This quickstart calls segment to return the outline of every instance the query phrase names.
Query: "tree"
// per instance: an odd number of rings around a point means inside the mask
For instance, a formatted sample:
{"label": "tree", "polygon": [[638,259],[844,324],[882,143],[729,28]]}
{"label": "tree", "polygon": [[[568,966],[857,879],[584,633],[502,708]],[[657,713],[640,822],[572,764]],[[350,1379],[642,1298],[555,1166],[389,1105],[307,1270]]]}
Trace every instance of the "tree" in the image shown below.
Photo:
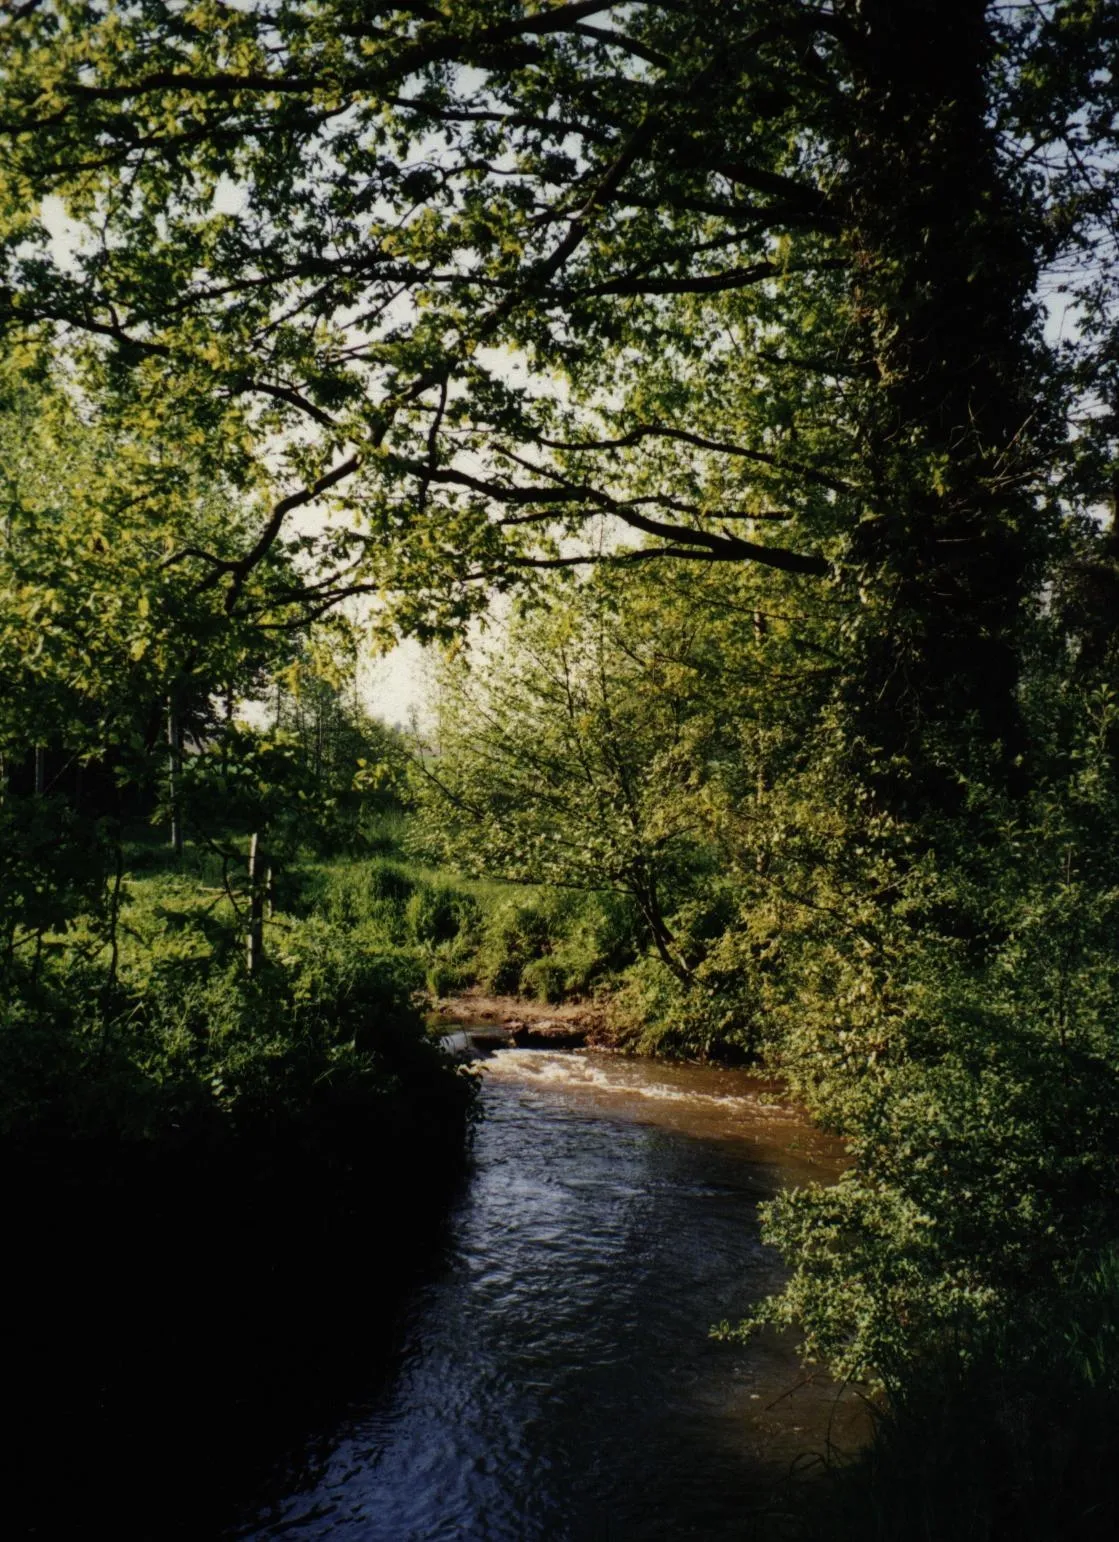
{"label": "tree", "polygon": [[687,980],[691,969],[669,922],[674,878],[700,859],[693,816],[673,795],[678,782],[696,774],[695,674],[704,670],[703,645],[686,615],[662,616],[659,636],[633,623],[641,601],[603,582],[583,590],[561,589],[545,607],[515,619],[506,633],[471,658],[461,653],[446,660],[441,676],[433,734],[435,751],[417,758],[426,847],[444,860],[514,882],[622,892],[632,897],[659,957],[674,975]]}
{"label": "tree", "polygon": [[0,426],[4,449],[4,542],[0,558],[0,647],[6,683],[0,729],[6,755],[21,753],[31,724],[49,732],[68,755],[89,760],[110,747],[137,766],[163,740],[168,698],[174,698],[179,719],[199,731],[213,714],[212,696],[232,690],[246,691],[289,651],[287,636],[270,602],[277,583],[290,582],[290,567],[277,552],[253,581],[253,613],[227,620],[220,598],[174,560],[178,547],[197,542],[218,551],[238,548],[252,515],[227,484],[209,480],[204,455],[191,462],[181,447],[129,433],[112,410],[104,410],[70,388],[61,372],[20,373],[9,364],[3,381]]}
{"label": "tree", "polygon": [[[47,934],[60,934],[81,913],[94,922],[94,942],[111,982],[116,966],[123,822],[129,813],[144,815],[168,788],[167,723],[201,741],[218,720],[217,697],[248,693],[290,654],[290,635],[268,608],[269,589],[291,572],[278,554],[256,572],[250,591],[257,614],[227,618],[220,597],[167,559],[181,543],[203,543],[215,550],[232,549],[244,538],[247,510],[184,453],[124,431],[111,408],[96,407],[60,372],[34,356],[9,361],[0,380],[0,439],[3,467],[0,551],[0,815],[5,831],[0,907],[5,975],[33,958],[36,971]],[[181,784],[168,800],[181,812]]]}
{"label": "tree", "polygon": [[313,813],[318,838],[328,847],[339,845],[361,849],[366,842],[378,840],[376,825],[379,816],[401,812],[407,799],[407,753],[402,737],[371,714],[359,698],[354,657],[339,648],[337,637],[312,637],[292,664],[278,676],[268,704],[276,733],[293,737],[310,786],[313,809],[304,810],[303,838],[307,837],[306,815]]}
{"label": "tree", "polygon": [[[1090,510],[1115,479],[1115,376],[1114,7],[1083,0],[1004,8],[976,0],[837,0],[526,4],[503,0],[385,10],[339,0],[244,7],[65,0],[11,12],[5,66],[5,325],[12,337],[64,337],[75,377],[127,429],[146,422],[242,493],[252,521],[232,548],[183,538],[163,560],[226,618],[296,627],[358,593],[378,596],[380,626],[448,636],[491,596],[562,568],[611,564],[623,575],[677,561],[749,573],[750,632],[795,675],[769,717],[780,752],[749,835],[728,798],[720,815],[743,898],[719,949],[765,1003],[772,1056],[819,1114],[852,1138],[855,1166],[837,1195],[790,1199],[773,1222],[797,1269],[787,1298],[821,1348],[855,1370],[1006,1309],[1016,1267],[1043,1306],[1110,1226],[1115,1143],[1106,1097],[1115,1069],[1106,948],[1109,878],[1092,878],[1096,940],[1077,965],[1025,944],[1035,917],[1064,937],[1042,899],[1099,826],[1108,822],[1111,751],[1087,658],[1074,692],[1067,667],[1074,643],[1044,599],[1075,591],[1066,569],[1102,571]],[[502,702],[518,747],[530,722],[549,729],[557,778],[586,741],[567,715],[536,716],[563,631]],[[609,732],[647,769],[670,692],[643,694],[610,642],[609,659],[641,711]],[[86,235],[62,261],[32,211],[46,194],[62,200]],[[1057,347],[1043,327],[1044,289],[1062,284],[1079,312],[1080,335]],[[1034,957],[1093,1000],[1077,1045]],[[989,1236],[979,1246],[952,1192],[967,1187]],[[507,791],[523,827],[542,828],[515,779]],[[499,856],[506,831],[467,786]],[[791,646],[798,633],[827,665],[816,673]],[[1091,1154],[1074,1181],[1070,1130]],[[258,596],[271,562],[286,551],[287,571]],[[587,700],[604,724],[613,686]],[[299,526],[303,510],[354,516]],[[789,603],[789,635],[763,630]],[[745,805],[749,753],[734,772]],[[531,859],[561,862],[554,840]]]}
{"label": "tree", "polygon": [[105,231],[64,269],[44,258],[26,209],[11,221],[10,325],[77,330],[110,373],[128,365],[147,403],[161,400],[165,432],[189,435],[199,416],[222,422],[223,455],[274,500],[238,556],[194,554],[236,609],[248,574],[282,536],[295,509],[329,498],[362,514],[362,529],[329,534],[319,577],[292,590],[313,611],[351,593],[396,588],[396,621],[421,631],[449,626],[521,571],[602,557],[599,526],[619,522],[647,538],[640,558],[749,561],[838,585],[851,607],[853,736],[878,763],[916,756],[923,787],[944,755],[967,758],[964,744],[921,747],[930,716],[972,722],[1016,758],[1015,642],[1053,535],[1038,501],[1052,485],[1074,399],[1041,343],[1035,299],[1040,276],[1100,236],[1112,211],[1104,147],[1085,159],[1084,101],[1097,97],[1091,126],[1106,141],[1114,82],[1101,73],[1112,26],[1106,7],[1071,2],[1005,11],[978,0],[923,4],[902,23],[889,0],[846,0],[829,6],[730,0],[703,9],[584,0],[539,9],[507,0],[370,12],[345,0],[264,10],[209,3],[181,11],[141,1],[117,11],[74,0],[10,18],[6,92],[16,200],[52,192]]}

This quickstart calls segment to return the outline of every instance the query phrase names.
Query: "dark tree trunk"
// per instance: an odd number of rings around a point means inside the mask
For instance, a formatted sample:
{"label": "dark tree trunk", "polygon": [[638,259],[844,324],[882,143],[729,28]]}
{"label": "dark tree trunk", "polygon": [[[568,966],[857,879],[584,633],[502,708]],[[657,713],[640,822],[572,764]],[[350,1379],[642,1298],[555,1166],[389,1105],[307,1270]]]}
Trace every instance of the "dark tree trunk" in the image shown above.
{"label": "dark tree trunk", "polygon": [[1042,381],[1033,339],[1036,270],[1029,207],[1000,166],[990,115],[991,18],[986,0],[853,0],[844,8],[857,40],[852,46],[855,88],[845,140],[847,225],[855,270],[854,309],[879,375],[866,434],[866,463],[879,513],[856,531],[849,567],[865,598],[861,646],[849,696],[860,739],[880,773],[895,767],[894,796],[902,802],[944,801],[978,737],[995,749],[994,761],[1010,779],[1023,742],[1016,700],[1018,641],[1045,536],[1028,491],[1031,453],[1044,430]]}

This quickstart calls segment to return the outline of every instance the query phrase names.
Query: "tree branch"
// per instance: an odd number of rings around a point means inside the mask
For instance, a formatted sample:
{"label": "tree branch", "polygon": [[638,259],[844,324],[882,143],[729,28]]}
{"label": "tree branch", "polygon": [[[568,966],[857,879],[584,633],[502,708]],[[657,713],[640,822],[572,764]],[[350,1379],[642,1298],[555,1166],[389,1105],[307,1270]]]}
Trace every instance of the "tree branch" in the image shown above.
{"label": "tree branch", "polygon": [[776,455],[712,439],[687,431],[654,423],[639,425],[625,434],[612,439],[577,441],[562,441],[540,436],[535,442],[544,447],[573,452],[584,450],[599,451],[630,448],[649,437],[662,437],[685,443],[715,453],[741,457],[777,470],[790,472],[814,484],[845,495],[857,495],[859,489],[835,476],[798,462],[786,460]]}

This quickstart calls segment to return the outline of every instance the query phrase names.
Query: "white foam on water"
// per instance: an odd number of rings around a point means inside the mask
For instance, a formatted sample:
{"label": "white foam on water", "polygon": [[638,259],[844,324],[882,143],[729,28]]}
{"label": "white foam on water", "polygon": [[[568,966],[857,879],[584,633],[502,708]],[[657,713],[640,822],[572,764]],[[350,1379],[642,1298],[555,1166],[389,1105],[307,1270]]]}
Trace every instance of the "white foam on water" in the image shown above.
{"label": "white foam on water", "polygon": [[554,1053],[540,1049],[499,1049],[482,1064],[483,1073],[496,1079],[546,1085],[559,1089],[583,1089],[657,1101],[708,1106],[727,1113],[737,1112],[774,1119],[797,1119],[796,1113],[785,1105],[768,1101],[759,1093],[705,1092],[644,1078],[651,1074],[650,1062],[641,1063],[638,1079],[612,1066],[589,1060],[583,1050]]}

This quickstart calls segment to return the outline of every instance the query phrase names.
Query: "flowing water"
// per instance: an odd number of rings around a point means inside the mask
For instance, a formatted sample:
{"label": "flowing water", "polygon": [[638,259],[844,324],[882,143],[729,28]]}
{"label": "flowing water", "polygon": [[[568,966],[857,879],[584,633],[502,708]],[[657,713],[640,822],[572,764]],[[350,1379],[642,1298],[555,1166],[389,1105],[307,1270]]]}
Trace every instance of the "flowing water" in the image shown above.
{"label": "flowing water", "polygon": [[760,1243],[756,1203],[783,1185],[831,1180],[838,1168],[837,1149],[780,1102],[771,1088],[744,1073],[660,1066],[599,1053],[501,1049],[481,1065],[485,1117],[477,1135],[474,1169],[452,1221],[444,1257],[410,1303],[392,1370],[339,1427],[306,1451],[233,1537],[292,1542],[592,1542],[755,1536],[754,1518],[785,1474],[833,1441],[849,1444],[857,1432],[858,1404],[822,1381],[806,1382],[790,1345],[767,1335],[744,1346],[711,1340],[712,1323],[738,1319],[781,1280],[777,1257]]}

